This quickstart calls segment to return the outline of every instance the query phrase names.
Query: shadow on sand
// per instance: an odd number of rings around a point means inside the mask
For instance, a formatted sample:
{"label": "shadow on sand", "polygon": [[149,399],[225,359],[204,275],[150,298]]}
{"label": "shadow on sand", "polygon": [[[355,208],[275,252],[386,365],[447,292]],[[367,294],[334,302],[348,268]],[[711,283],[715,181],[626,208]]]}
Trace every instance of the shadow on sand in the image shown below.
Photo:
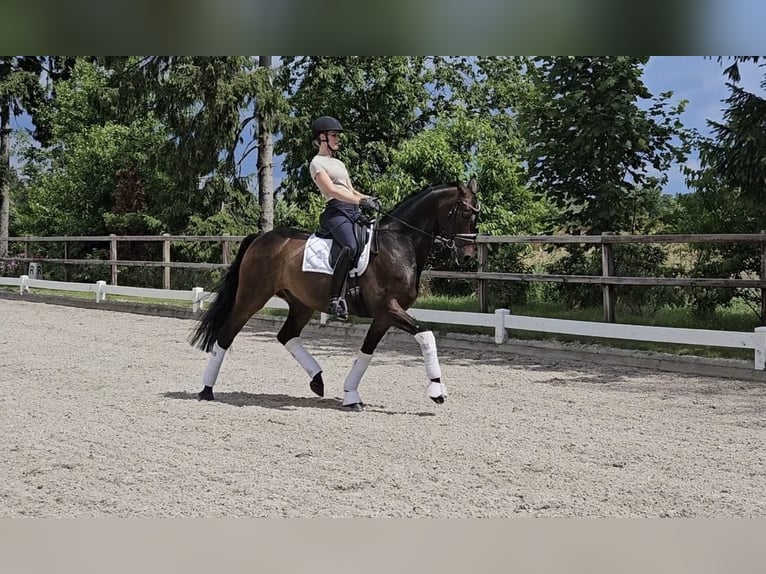
{"label": "shadow on sand", "polygon": [[[312,408],[325,409],[346,412],[352,412],[342,406],[341,401],[336,398],[299,397],[282,394],[235,392],[215,392],[215,402],[240,407],[248,407],[252,406],[280,410],[292,410],[302,408]],[[386,410],[380,405],[365,404],[364,412],[372,412],[384,414],[395,415],[436,416],[435,412],[415,412]],[[185,400],[199,400],[197,393],[183,392],[169,392],[162,393],[165,398]]]}

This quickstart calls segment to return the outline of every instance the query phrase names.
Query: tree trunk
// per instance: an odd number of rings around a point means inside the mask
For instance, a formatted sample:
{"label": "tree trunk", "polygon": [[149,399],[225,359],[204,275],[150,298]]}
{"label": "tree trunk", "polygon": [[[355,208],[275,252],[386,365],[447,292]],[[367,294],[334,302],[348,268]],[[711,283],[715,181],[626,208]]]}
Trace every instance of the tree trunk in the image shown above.
{"label": "tree trunk", "polygon": [[6,257],[8,253],[9,222],[10,212],[10,135],[11,131],[10,122],[10,104],[3,101],[0,105],[0,257]]}
{"label": "tree trunk", "polygon": [[[257,168],[260,214],[260,228],[262,232],[273,230],[274,206],[273,173],[273,136],[269,112],[256,102],[258,127],[258,147]],[[259,56],[259,66],[267,68],[271,74],[272,56]]]}

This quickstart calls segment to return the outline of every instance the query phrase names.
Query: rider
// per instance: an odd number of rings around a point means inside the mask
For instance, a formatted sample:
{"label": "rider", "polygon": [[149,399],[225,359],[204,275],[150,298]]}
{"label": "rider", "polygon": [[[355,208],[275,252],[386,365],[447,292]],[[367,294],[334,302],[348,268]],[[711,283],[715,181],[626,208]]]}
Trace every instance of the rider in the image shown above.
{"label": "rider", "polygon": [[359,219],[359,209],[380,210],[380,202],[375,198],[361,193],[353,188],[345,164],[335,157],[340,145],[340,135],[344,128],[336,118],[322,115],[311,123],[312,141],[318,151],[309,166],[311,176],[326,201],[326,206],[320,217],[321,227],[330,232],[334,240],[343,247],[335,265],[331,284],[330,299],[326,313],[340,320],[346,320],[348,316],[347,306],[342,294],[347,274],[357,254],[357,246],[354,231],[354,222]]}

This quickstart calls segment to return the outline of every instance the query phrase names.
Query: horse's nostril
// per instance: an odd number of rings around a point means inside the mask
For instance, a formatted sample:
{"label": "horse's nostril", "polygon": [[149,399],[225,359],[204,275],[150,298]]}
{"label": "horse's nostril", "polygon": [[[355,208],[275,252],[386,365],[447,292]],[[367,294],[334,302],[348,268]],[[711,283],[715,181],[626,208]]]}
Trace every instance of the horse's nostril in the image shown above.
{"label": "horse's nostril", "polygon": [[463,256],[463,262],[465,263],[469,263],[473,258],[471,255],[467,254]]}

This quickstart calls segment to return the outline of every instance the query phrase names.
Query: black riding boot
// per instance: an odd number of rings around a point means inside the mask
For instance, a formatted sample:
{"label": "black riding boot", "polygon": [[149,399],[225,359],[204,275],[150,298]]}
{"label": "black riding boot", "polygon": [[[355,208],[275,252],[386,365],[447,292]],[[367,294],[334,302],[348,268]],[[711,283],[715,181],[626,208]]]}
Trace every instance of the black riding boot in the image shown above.
{"label": "black riding boot", "polygon": [[348,273],[352,263],[350,250],[347,246],[340,253],[334,269],[330,292],[331,298],[327,308],[326,313],[339,320],[344,321],[348,318],[348,313],[346,303],[343,297],[343,293]]}

